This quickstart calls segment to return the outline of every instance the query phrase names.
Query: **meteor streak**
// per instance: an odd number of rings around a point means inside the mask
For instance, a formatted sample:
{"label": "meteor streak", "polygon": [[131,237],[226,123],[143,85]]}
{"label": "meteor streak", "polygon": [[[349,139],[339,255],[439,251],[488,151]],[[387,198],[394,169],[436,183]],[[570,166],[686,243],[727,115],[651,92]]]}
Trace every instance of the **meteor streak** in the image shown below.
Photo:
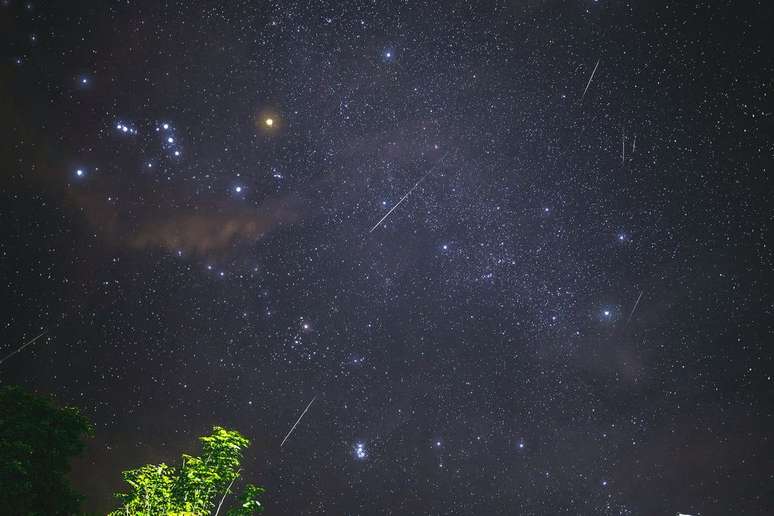
{"label": "meteor streak", "polygon": [[399,206],[403,203],[406,199],[417,187],[423,180],[433,172],[441,164],[448,154],[448,150],[441,159],[423,176],[416,182],[412,188],[408,190],[402,198],[370,229],[369,233],[371,233]]}
{"label": "meteor streak", "polygon": [[581,103],[586,93],[592,81],[600,61],[599,58],[593,70],[586,87],[581,98]]}
{"label": "meteor streak", "polygon": [[316,399],[315,395],[306,407],[290,430],[285,437],[282,442],[280,447],[284,446],[285,443],[293,432],[294,430],[308,410],[312,404]]}
{"label": "meteor streak", "polygon": [[37,336],[27,342],[1,359],[0,360],[0,365],[4,362],[9,358],[20,352],[24,349],[30,345],[34,343],[41,337],[47,333],[47,329]]}
{"label": "meteor streak", "polygon": [[637,308],[643,294],[643,291],[641,291],[628,318],[625,326],[629,326],[628,325],[632,318]]}

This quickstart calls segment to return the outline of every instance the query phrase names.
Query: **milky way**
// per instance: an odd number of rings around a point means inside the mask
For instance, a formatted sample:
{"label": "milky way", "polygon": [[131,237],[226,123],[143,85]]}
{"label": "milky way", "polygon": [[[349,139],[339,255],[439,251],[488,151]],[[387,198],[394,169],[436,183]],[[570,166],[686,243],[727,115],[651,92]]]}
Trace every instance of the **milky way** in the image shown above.
{"label": "milky way", "polygon": [[46,338],[3,361],[0,382],[21,384],[82,408],[97,432],[72,474],[91,511],[112,509],[122,470],[149,462],[173,461],[214,425],[236,428],[252,441],[243,475],[266,489],[267,514],[770,514],[772,438],[772,264],[768,176],[772,168],[771,35],[774,8],[769,3],[564,1],[422,2],[7,2],[0,7],[3,46],[0,87],[3,124],[0,263],[4,300],[1,357],[47,330]]}

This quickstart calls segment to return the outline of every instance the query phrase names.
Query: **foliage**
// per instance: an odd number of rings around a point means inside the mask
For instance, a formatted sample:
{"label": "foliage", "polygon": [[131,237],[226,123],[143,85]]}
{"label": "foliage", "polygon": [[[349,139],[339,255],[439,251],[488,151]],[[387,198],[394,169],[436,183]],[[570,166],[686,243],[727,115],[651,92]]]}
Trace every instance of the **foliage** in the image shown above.
{"label": "foliage", "polygon": [[[123,473],[124,480],[130,485],[129,493],[116,495],[123,504],[121,508],[112,512],[110,516],[205,515],[218,513],[224,500],[241,473],[240,466],[243,450],[249,446],[249,441],[236,431],[214,426],[212,435],[201,437],[202,451],[200,456],[183,455],[182,464],[178,469],[164,464],[143,466]],[[229,511],[227,516],[247,516],[261,512],[263,508],[258,498],[264,491],[262,488],[247,484],[240,499],[239,506]]]}
{"label": "foliage", "polygon": [[249,516],[255,513],[262,512],[263,508],[258,498],[266,491],[261,487],[250,484],[248,484],[245,489],[240,502],[240,506],[229,511],[227,516]]}
{"label": "foliage", "polygon": [[0,506],[2,513],[35,516],[71,515],[79,512],[81,497],[73,491],[66,478],[71,458],[84,450],[83,436],[91,435],[92,429],[89,423],[76,408],[55,406],[50,398],[35,395],[15,386],[0,387]]}

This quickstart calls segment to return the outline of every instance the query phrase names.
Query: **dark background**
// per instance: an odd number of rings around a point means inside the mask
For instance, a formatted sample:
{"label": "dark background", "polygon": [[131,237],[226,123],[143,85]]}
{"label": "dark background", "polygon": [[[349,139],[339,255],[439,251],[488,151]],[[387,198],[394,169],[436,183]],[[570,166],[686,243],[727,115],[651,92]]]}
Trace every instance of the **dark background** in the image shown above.
{"label": "dark background", "polygon": [[[79,406],[96,424],[96,435],[72,474],[91,511],[112,509],[122,470],[147,462],[174,461],[214,424],[236,428],[252,440],[244,477],[266,487],[267,514],[771,514],[774,495],[771,200],[774,3],[765,1],[727,2],[512,1],[508,2],[55,2],[6,0],[0,8],[0,165],[0,261],[3,356],[46,329],[47,336],[1,365],[0,378]],[[315,401],[283,448],[282,439],[313,396]],[[411,189],[410,195],[371,233],[371,228]]]}

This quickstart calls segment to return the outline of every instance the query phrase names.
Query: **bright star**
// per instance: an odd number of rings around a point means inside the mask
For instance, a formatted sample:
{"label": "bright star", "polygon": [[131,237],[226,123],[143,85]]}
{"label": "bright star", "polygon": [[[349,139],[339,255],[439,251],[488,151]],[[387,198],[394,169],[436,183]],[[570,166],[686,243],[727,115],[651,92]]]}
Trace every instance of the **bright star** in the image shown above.
{"label": "bright star", "polygon": [[236,186],[235,189],[236,193],[241,193],[242,191],[242,187],[240,186]]}
{"label": "bright star", "polygon": [[116,124],[116,128],[119,132],[131,134],[135,135],[139,133],[137,130],[126,125],[120,122]]}
{"label": "bright star", "polygon": [[271,127],[274,125],[274,120],[271,118],[266,118],[265,123],[266,126]]}
{"label": "bright star", "polygon": [[172,137],[168,137],[167,140],[169,144],[174,143],[174,139]]}
{"label": "bright star", "polygon": [[78,169],[76,170],[76,174],[78,177],[82,177],[84,174],[84,170],[82,169]]}

